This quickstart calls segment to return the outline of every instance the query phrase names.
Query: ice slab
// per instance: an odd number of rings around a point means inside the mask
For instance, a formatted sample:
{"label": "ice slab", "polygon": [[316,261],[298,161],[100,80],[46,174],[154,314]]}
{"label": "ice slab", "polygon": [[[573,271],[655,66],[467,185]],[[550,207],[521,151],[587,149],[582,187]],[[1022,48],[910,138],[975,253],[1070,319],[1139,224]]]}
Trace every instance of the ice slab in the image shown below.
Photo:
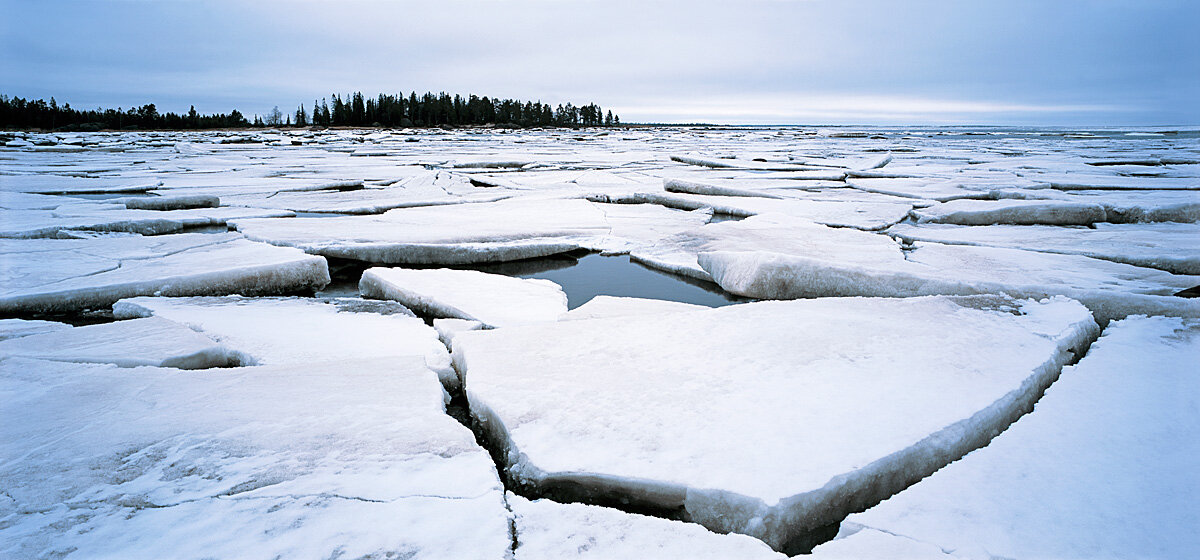
{"label": "ice slab", "polygon": [[961,199],[937,204],[924,208],[914,210],[912,214],[918,223],[940,223],[964,225],[983,225],[1000,224],[1023,225],[1086,225],[1106,221],[1107,213],[1105,207],[1095,203],[1049,200],[979,200]]}
{"label": "ice slab", "polygon": [[1000,225],[967,227],[950,225],[918,225],[899,224],[889,229],[888,234],[904,239],[942,243],[1007,247],[1054,253],[1081,255],[1144,267],[1155,268],[1178,274],[1200,275],[1200,224],[1162,223],[1140,224],[1111,224],[1101,223],[1092,228],[1076,228],[1045,226],[1022,226]]}
{"label": "ice slab", "polygon": [[1200,384],[1196,383],[1200,358],[1200,321],[1160,317],[1135,317],[1112,323],[1079,364],[1067,367],[1032,411],[987,445],[866,512],[848,517],[842,528],[867,527],[938,547],[967,558],[1183,558],[1200,548],[1200,513],[1195,506],[1200,486],[1194,467],[1200,444],[1193,434],[1200,428]]}
{"label": "ice slab", "polygon": [[1040,196],[1051,196],[1057,200],[1086,202],[1100,204],[1106,209],[1106,221],[1116,223],[1160,222],[1200,222],[1200,191],[1072,191],[1064,193],[1055,191],[1052,193],[1039,193]]}
{"label": "ice slab", "polygon": [[249,365],[295,365],[343,359],[407,356],[422,356],[448,387],[457,387],[457,377],[450,366],[449,354],[439,340],[436,332],[402,306],[393,302],[369,301],[353,298],[312,299],[308,298],[251,298],[229,296],[225,297],[140,297],[120,300],[113,305],[113,314],[119,318],[157,316],[185,325],[206,334],[238,354],[241,363]]}
{"label": "ice slab", "polygon": [[918,243],[906,248],[881,235],[809,224],[774,221],[767,215],[725,225],[725,231],[738,231],[744,240],[753,232],[761,239],[752,245],[731,235],[712,240],[698,249],[698,262],[723,289],[735,294],[762,299],[785,299],[840,296],[907,297],[940,294],[953,295],[1003,293],[1022,298],[1064,295],[1085,303],[1101,323],[1139,313],[1200,316],[1200,300],[1171,296],[1200,284],[1200,277],[1175,275],[1161,271],[1085,257],[1002,248]]}
{"label": "ice slab", "polygon": [[603,559],[607,560],[652,558],[703,559],[723,560],[736,559],[765,559],[782,560],[787,557],[772,550],[762,542],[744,535],[713,533],[699,525],[629,513],[614,509],[582,504],[562,504],[544,499],[530,501],[509,492],[507,499],[513,514],[516,539],[515,560]]}
{"label": "ice slab", "polygon": [[567,309],[567,297],[560,286],[548,280],[519,278],[470,270],[433,269],[371,268],[364,272],[360,284],[360,291],[364,297],[394,300],[420,313],[436,317],[475,320],[492,327],[498,327],[557,320]]}
{"label": "ice slab", "polygon": [[453,353],[473,414],[500,451],[510,480],[541,496],[604,501],[665,511],[718,532],[748,533],[785,552],[813,529],[836,522],[848,513],[865,509],[981,445],[1030,408],[1073,353],[1081,353],[1099,330],[1084,306],[1063,298],[1021,302],[997,296],[891,299],[841,298],[782,302],[761,302],[700,311],[560,322],[458,334]]}
{"label": "ice slab", "polygon": [[247,295],[267,295],[320,289],[330,281],[325,260],[296,250],[247,241],[235,233],[222,234],[184,234],[152,237],[118,236],[71,240],[47,239],[19,240],[0,240],[0,278],[4,279],[0,293],[0,313],[44,313],[106,308],[119,299],[144,295],[166,295],[170,296],[242,294]]}
{"label": "ice slab", "polygon": [[160,318],[146,318],[79,327],[26,336],[17,339],[0,341],[0,357],[22,357],[56,361],[90,363],[108,363],[123,367],[152,366],[185,369],[200,369],[241,365],[234,353],[207,337],[175,322]]}
{"label": "ice slab", "polygon": [[0,416],[22,421],[0,423],[0,457],[5,457],[0,479],[6,494],[0,505],[0,557],[135,558],[285,557],[318,559],[333,557],[506,558],[511,544],[503,491],[488,453],[476,445],[472,433],[444,413],[444,390],[420,359],[342,360],[330,363],[193,371],[73,364],[11,358],[0,361]]}
{"label": "ice slab", "polygon": [[433,319],[433,328],[437,331],[439,338],[448,349],[452,347],[453,339],[458,333],[483,329],[487,327],[482,322],[464,319],[445,318]]}
{"label": "ice slab", "polygon": [[907,203],[791,198],[775,199],[700,195],[673,193],[639,193],[635,196],[639,201],[687,210],[711,208],[714,213],[738,217],[746,217],[762,214],[783,214],[836,227],[850,227],[866,230],[881,230],[900,222],[907,217],[914,204]]}
{"label": "ice slab", "polygon": [[1135,177],[1106,174],[1087,175],[1078,173],[1047,173],[1025,175],[1032,179],[1049,183],[1051,187],[1060,190],[1200,190],[1200,179],[1185,177]]}
{"label": "ice slab", "polygon": [[560,320],[576,320],[662,313],[669,313],[709,309],[707,306],[674,301],[644,298],[598,295],[582,305],[560,316]]}
{"label": "ice slab", "polygon": [[132,197],[124,200],[124,204],[127,209],[154,210],[173,210],[203,208],[214,208],[220,206],[220,200],[217,196],[205,195],[179,195],[174,196]]}
{"label": "ice slab", "polygon": [[519,200],[461,205],[407,208],[392,210],[380,215],[330,218],[305,218],[266,220],[240,220],[234,225],[249,238],[279,245],[296,247],[313,254],[389,264],[459,264],[500,261],[539,257],[578,249],[588,244],[593,237],[607,234],[609,229],[603,213],[591,203],[583,200],[548,199],[544,200]]}
{"label": "ice slab", "polygon": [[72,325],[55,321],[37,320],[13,319],[0,319],[0,341],[32,335],[54,332],[73,328]]}
{"label": "ice slab", "polygon": [[199,208],[175,210],[157,210],[127,209],[124,204],[86,203],[60,205],[53,210],[44,211],[32,210],[0,210],[0,237],[13,238],[69,238],[71,231],[84,230],[88,231],[136,233],[146,235],[157,235],[180,232],[190,228],[225,225],[228,221],[236,219],[283,217],[294,216],[292,212],[246,208]]}
{"label": "ice slab", "polygon": [[38,194],[84,194],[107,193],[134,193],[145,192],[156,188],[162,183],[138,179],[83,177],[47,174],[19,175],[3,177],[2,190]]}

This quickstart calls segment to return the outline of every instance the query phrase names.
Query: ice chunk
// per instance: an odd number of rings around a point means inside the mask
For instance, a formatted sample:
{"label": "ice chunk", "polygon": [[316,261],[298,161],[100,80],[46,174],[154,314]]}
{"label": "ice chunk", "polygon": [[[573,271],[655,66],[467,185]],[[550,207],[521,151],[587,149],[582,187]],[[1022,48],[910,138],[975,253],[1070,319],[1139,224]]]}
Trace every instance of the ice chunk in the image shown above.
{"label": "ice chunk", "polygon": [[484,329],[486,325],[478,321],[463,319],[445,318],[433,319],[433,328],[437,331],[440,341],[448,348],[452,348],[453,339],[458,333]]}
{"label": "ice chunk", "polygon": [[767,192],[742,188],[726,187],[677,179],[665,179],[663,185],[665,190],[669,192],[724,196],[743,197],[783,198],[779,195]]}
{"label": "ice chunk", "polygon": [[125,207],[129,209],[152,210],[171,210],[220,207],[220,200],[217,196],[205,195],[179,195],[175,196],[133,197],[124,200]]}
{"label": "ice chunk", "polygon": [[81,177],[47,174],[23,175],[6,177],[3,182],[3,190],[49,195],[55,194],[137,193],[145,192],[156,188],[162,183],[136,179]]}
{"label": "ice chunk", "polygon": [[540,496],[607,501],[671,513],[718,531],[758,536],[777,550],[793,550],[809,531],[866,508],[980,446],[1030,408],[1073,353],[1081,353],[1098,330],[1086,308],[1065,298],[1020,302],[997,296],[890,299],[843,298],[746,304],[700,311],[560,322],[458,334],[453,353],[474,416],[498,447],[511,481]]}
{"label": "ice chunk", "polygon": [[1106,220],[1106,209],[1098,203],[1045,200],[979,200],[959,199],[912,211],[918,223],[928,222],[967,225],[1012,224],[1017,225],[1087,225]]}
{"label": "ice chunk", "polygon": [[330,363],[191,371],[75,364],[7,358],[0,363],[0,417],[21,420],[0,423],[0,454],[5,495],[0,504],[0,556],[15,558],[245,557],[328,558],[344,554],[354,557],[505,558],[512,547],[502,488],[488,453],[476,445],[472,434],[444,412],[445,391],[420,359],[341,360]]}
{"label": "ice chunk", "polygon": [[69,238],[68,232],[78,230],[106,232],[123,232],[147,235],[157,235],[180,232],[190,228],[225,225],[229,219],[287,217],[295,214],[283,211],[243,208],[201,208],[159,211],[151,210],[128,210],[121,204],[90,203],[63,204],[50,211],[22,210],[0,210],[3,227],[0,231],[0,237],[15,238]]}
{"label": "ice chunk", "polygon": [[1046,173],[1044,174],[1031,174],[1026,177],[1049,183],[1054,189],[1062,190],[1200,190],[1200,179],[1184,177],[1136,177],[1113,175],[1087,175],[1079,173]]}
{"label": "ice chunk", "polygon": [[560,320],[575,320],[639,315],[648,314],[682,312],[708,309],[708,306],[672,301],[655,299],[598,295],[582,305],[561,315]]}
{"label": "ice chunk", "polygon": [[718,159],[686,155],[671,155],[670,159],[676,162],[703,167],[718,168],[749,169],[767,171],[804,171],[811,170],[814,168],[787,163],[777,163],[761,162],[731,159]]}
{"label": "ice chunk", "polygon": [[1200,301],[1170,296],[1200,283],[1200,277],[1174,275],[1160,271],[1074,255],[1062,255],[1012,249],[921,243],[905,248],[880,235],[800,223],[772,222],[768,216],[759,216],[723,228],[758,233],[763,241],[748,245],[731,236],[712,240],[699,249],[698,262],[723,289],[740,296],[769,299],[846,296],[904,297],[941,294],[952,295],[1004,293],[1017,297],[1043,298],[1049,295],[1065,295],[1087,304],[1100,322],[1141,313],[1200,316]]}
{"label": "ice chunk", "polygon": [[1200,490],[1194,459],[1200,455],[1200,441],[1193,436],[1200,427],[1200,384],[1196,383],[1200,358],[1200,321],[1160,317],[1133,317],[1111,324],[1078,365],[1067,367],[1034,409],[989,444],[872,509],[846,519],[844,529],[862,526],[930,544],[966,557],[1043,558],[1183,558],[1200,548],[1200,513],[1195,506]]}
{"label": "ice chunk", "polygon": [[614,509],[582,504],[562,504],[544,499],[530,501],[509,492],[506,499],[513,513],[517,544],[515,560],[561,560],[575,558],[619,559],[656,558],[738,560],[765,559],[784,560],[786,556],[773,551],[762,542],[743,535],[732,534],[724,535],[713,533],[699,525],[629,513]]}
{"label": "ice chunk", "polygon": [[154,366],[184,369],[201,369],[236,365],[240,363],[234,353],[205,336],[175,322],[160,318],[147,318],[79,327],[26,336],[17,339],[0,341],[0,356],[7,357],[15,356],[56,361],[75,362],[110,363],[121,367]]}
{"label": "ice chunk", "polygon": [[247,241],[235,233],[224,234],[185,234],[153,237],[123,236],[73,240],[44,239],[28,240],[0,240],[0,312],[9,314],[63,312],[89,308],[106,308],[119,299],[144,295],[212,295],[238,293],[249,295],[276,294],[320,289],[330,281],[324,258],[306,255],[296,250]]}
{"label": "ice chunk", "polygon": [[1016,248],[1055,253],[1081,255],[1128,264],[1159,269],[1178,274],[1200,274],[1200,224],[1161,223],[1145,224],[1102,224],[1089,228],[1071,228],[1047,226],[1022,226],[1000,225],[969,227],[946,225],[897,225],[888,230],[888,234],[905,239],[945,243]]}
{"label": "ice chunk", "polygon": [[381,215],[328,218],[300,218],[280,220],[240,220],[234,225],[251,239],[300,248],[314,254],[390,264],[458,264],[515,260],[556,254],[585,247],[594,237],[608,234],[608,226],[603,213],[591,203],[583,200],[519,200],[461,205],[393,209]]}
{"label": "ice chunk", "polygon": [[739,217],[746,217],[762,214],[782,214],[837,227],[850,227],[866,230],[882,230],[906,218],[914,204],[908,203],[880,202],[853,200],[818,200],[802,198],[771,199],[763,198],[696,195],[677,193],[638,193],[637,198],[642,201],[674,208],[689,210],[711,208],[714,213]]}
{"label": "ice chunk", "polygon": [[72,328],[71,325],[54,321],[38,320],[30,320],[10,318],[11,319],[0,319],[0,341],[32,335],[55,332]]}
{"label": "ice chunk", "polygon": [[240,354],[242,363],[265,365],[303,364],[341,359],[388,357],[411,355],[422,356],[448,387],[457,387],[457,378],[451,367],[448,353],[438,339],[436,332],[402,306],[393,302],[366,301],[356,298],[317,300],[305,298],[248,298],[232,296],[176,298],[141,297],[121,300],[113,305],[113,313],[117,318],[158,316],[186,325],[210,336]]}
{"label": "ice chunk", "polygon": [[364,272],[360,284],[360,291],[364,297],[394,300],[421,313],[436,317],[476,320],[493,327],[497,327],[555,320],[567,310],[567,297],[560,286],[548,280],[519,278],[470,270],[433,269],[371,268]]}

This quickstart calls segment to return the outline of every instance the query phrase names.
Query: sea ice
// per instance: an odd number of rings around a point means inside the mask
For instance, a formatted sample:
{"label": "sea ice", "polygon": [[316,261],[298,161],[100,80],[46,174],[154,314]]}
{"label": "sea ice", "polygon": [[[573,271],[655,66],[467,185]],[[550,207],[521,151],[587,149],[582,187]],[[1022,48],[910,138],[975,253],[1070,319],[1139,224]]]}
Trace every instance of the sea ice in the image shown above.
{"label": "sea ice", "polygon": [[38,320],[28,320],[22,319],[10,318],[8,319],[0,319],[0,341],[32,335],[54,332],[72,328],[69,324],[54,321]]}
{"label": "sea ice", "polygon": [[544,499],[530,501],[509,492],[507,501],[513,514],[516,539],[515,560],[564,560],[573,558],[607,560],[682,559],[744,560],[763,559],[783,560],[787,557],[772,550],[762,542],[745,535],[713,533],[699,525],[629,513],[614,509],[582,504],[562,504]]}
{"label": "sea ice", "polygon": [[1100,204],[1054,200],[983,200],[959,199],[914,210],[913,215],[918,223],[928,222],[967,225],[1011,224],[1016,225],[1088,225],[1106,220],[1106,208]]}
{"label": "sea ice", "polygon": [[0,293],[0,313],[44,313],[106,308],[119,299],[144,295],[165,295],[169,296],[241,294],[246,295],[266,295],[319,289],[330,281],[324,258],[304,254],[296,250],[247,241],[235,233],[223,234],[185,234],[149,237],[135,236],[113,236],[67,240],[54,239],[0,240],[0,278],[4,279]]}
{"label": "sea ice", "polygon": [[342,359],[389,357],[412,355],[424,357],[427,366],[438,374],[447,387],[457,387],[457,377],[451,367],[448,353],[439,340],[436,332],[402,306],[393,302],[369,301],[353,298],[337,298],[322,300],[303,298],[251,298],[229,296],[225,297],[139,297],[118,301],[113,306],[113,314],[119,318],[156,316],[186,325],[210,336],[238,354],[241,363],[248,365],[297,365]]}
{"label": "sea ice", "polygon": [[296,247],[313,254],[389,264],[458,264],[512,260],[545,256],[582,248],[594,237],[607,234],[609,229],[603,213],[591,203],[583,200],[519,200],[460,205],[405,208],[388,211],[381,215],[328,218],[303,218],[236,221],[235,226],[249,238],[277,245]]}
{"label": "sea ice", "polygon": [[950,225],[918,225],[898,224],[888,230],[888,234],[904,239],[942,243],[1006,247],[1054,253],[1081,255],[1144,267],[1155,268],[1178,274],[1200,275],[1200,224],[1163,223],[1141,224],[1112,224],[1102,223],[1090,228],[1074,228],[1047,226],[1023,226],[999,225],[966,227]]}
{"label": "sea ice", "polygon": [[558,322],[458,334],[453,353],[473,415],[500,450],[510,480],[538,495],[619,503],[667,512],[719,532],[736,532],[758,537],[777,550],[795,550],[811,531],[871,506],[981,445],[1029,409],[1066,362],[1082,352],[1099,331],[1085,307],[1062,297],[1037,303],[993,296],[892,299],[845,298],[744,304],[708,310]]}
{"label": "sea ice", "polygon": [[195,371],[91,365],[8,358],[0,362],[0,417],[21,419],[0,424],[0,483],[6,492],[0,502],[0,556],[15,558],[189,558],[233,557],[322,559],[333,557],[506,558],[512,551],[503,491],[488,453],[476,445],[473,435],[444,412],[445,393],[434,374],[417,359],[340,360],[336,362]]}
{"label": "sea ice", "polygon": [[175,322],[160,318],[146,318],[78,327],[0,341],[0,357],[22,357],[56,361],[90,363],[108,363],[122,367],[153,366],[183,369],[201,369],[241,364],[234,353],[205,336]]}
{"label": "sea ice", "polygon": [[881,531],[933,546],[965,558],[1184,558],[1200,548],[1200,511],[1194,506],[1200,497],[1200,480],[1195,473],[1195,458],[1200,455],[1200,440],[1193,436],[1200,427],[1200,384],[1196,383],[1200,358],[1200,321],[1161,317],[1133,317],[1111,324],[1078,365],[1066,367],[1033,410],[986,446],[864,513],[851,516],[843,524],[843,530]]}
{"label": "sea ice", "polygon": [[360,284],[360,291],[364,297],[394,300],[420,313],[436,317],[475,320],[492,327],[498,327],[556,320],[567,311],[567,297],[560,286],[548,280],[519,278],[470,270],[433,269],[371,268],[364,272]]}

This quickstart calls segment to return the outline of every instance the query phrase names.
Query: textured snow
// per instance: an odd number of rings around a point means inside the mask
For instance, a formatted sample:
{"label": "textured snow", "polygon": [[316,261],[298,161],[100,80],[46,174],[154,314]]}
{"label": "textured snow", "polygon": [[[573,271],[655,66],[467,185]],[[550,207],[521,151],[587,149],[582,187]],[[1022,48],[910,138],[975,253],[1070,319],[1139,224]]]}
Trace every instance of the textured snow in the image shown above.
{"label": "textured snow", "polygon": [[240,363],[234,353],[205,336],[175,322],[160,318],[146,318],[85,326],[26,336],[16,339],[0,341],[0,357],[23,357],[57,361],[91,363],[110,363],[121,367],[154,366],[184,369],[200,369],[236,365]]}
{"label": "textured snow", "polygon": [[530,501],[509,492],[507,500],[513,514],[518,543],[515,553],[515,560],[555,560],[576,558],[605,560],[659,558],[728,560],[733,559],[766,559],[783,560],[786,556],[773,551],[762,542],[743,535],[713,533],[699,525],[623,512],[619,510],[583,504],[562,504],[544,499]]}
{"label": "textured snow", "polygon": [[849,517],[844,527],[864,526],[932,545],[966,558],[1185,558],[1200,547],[1200,514],[1194,504],[1200,496],[1200,478],[1196,477],[1195,458],[1200,455],[1200,441],[1193,436],[1200,427],[1200,384],[1196,383],[1200,358],[1200,321],[1161,317],[1138,317],[1112,323],[1079,364],[1068,367],[1033,410],[988,445],[866,512]]}
{"label": "textured snow", "polygon": [[353,360],[297,366],[268,366],[201,371],[85,365],[11,358],[0,361],[0,407],[3,417],[22,421],[0,423],[0,456],[6,458],[0,479],[6,493],[0,507],[0,554],[6,557],[119,558],[287,557],[316,559],[334,557],[504,558],[511,547],[503,491],[488,454],[476,444],[471,433],[443,412],[444,392],[436,377],[417,359]]}
{"label": "textured snow", "polygon": [[249,298],[230,296],[226,297],[184,297],[178,298],[142,297],[120,300],[113,305],[114,315],[119,318],[157,316],[179,323],[206,334],[239,354],[240,363],[251,365],[299,365],[351,356],[358,358],[378,358],[402,356],[422,356],[448,387],[457,387],[457,379],[450,365],[449,356],[434,330],[399,304],[348,298],[317,300],[302,298]]}
{"label": "textured snow", "polygon": [[1200,224],[1155,223],[1151,224],[1096,224],[1094,228],[1067,228],[1047,226],[1008,226],[1004,225],[969,227],[941,225],[925,225],[917,226],[900,224],[890,229],[889,234],[905,239],[945,243],[1007,247],[1066,254],[1083,255],[1101,259],[1164,270],[1179,274],[1200,274]]}
{"label": "textured snow", "polygon": [[1082,352],[1098,330],[1086,308],[1064,298],[1037,303],[989,296],[973,298],[837,299],[753,303],[701,311],[572,321],[457,334],[453,353],[473,414],[492,439],[503,444],[509,477],[539,493],[576,492],[594,498],[607,495],[629,503],[685,512],[686,517],[718,532],[737,532],[759,537],[778,550],[807,531],[836,521],[852,510],[868,507],[977,447],[1027,410],[1074,352]]}
{"label": "textured snow", "polygon": [[420,313],[436,317],[465,319],[478,321],[492,327],[498,327],[556,320],[567,311],[567,298],[561,287],[549,280],[516,278],[470,270],[431,269],[371,268],[364,272],[359,286],[363,297],[394,300]]}
{"label": "textured snow", "polygon": [[119,299],[144,295],[213,295],[237,293],[248,295],[274,294],[319,289],[330,281],[324,258],[306,255],[296,250],[247,241],[236,233],[223,234],[186,234],[152,237],[130,236],[101,237],[75,240],[42,239],[30,240],[0,240],[0,278],[4,279],[0,293],[0,312],[61,312],[90,308],[105,308]]}

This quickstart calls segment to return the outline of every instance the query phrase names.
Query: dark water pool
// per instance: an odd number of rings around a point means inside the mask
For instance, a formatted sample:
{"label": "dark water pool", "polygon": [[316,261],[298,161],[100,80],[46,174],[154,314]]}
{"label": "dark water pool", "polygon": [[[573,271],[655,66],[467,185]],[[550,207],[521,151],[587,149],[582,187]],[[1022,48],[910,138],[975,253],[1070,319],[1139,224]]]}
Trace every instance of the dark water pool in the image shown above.
{"label": "dark water pool", "polygon": [[537,278],[550,280],[562,286],[568,297],[568,307],[573,309],[600,295],[648,298],[690,303],[714,307],[750,301],[724,292],[717,285],[654,270],[631,261],[628,256],[604,256],[597,254],[586,254],[581,256],[566,255],[480,267],[479,270],[527,278]]}

